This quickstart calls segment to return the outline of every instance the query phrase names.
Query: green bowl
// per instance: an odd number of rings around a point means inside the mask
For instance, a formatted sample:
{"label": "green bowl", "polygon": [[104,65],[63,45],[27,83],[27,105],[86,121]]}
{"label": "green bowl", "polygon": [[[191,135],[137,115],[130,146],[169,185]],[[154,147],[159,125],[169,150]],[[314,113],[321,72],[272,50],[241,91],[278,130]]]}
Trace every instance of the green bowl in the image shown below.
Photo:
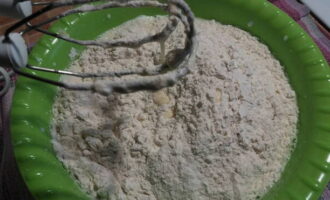
{"label": "green bowl", "polygon": [[[314,200],[319,197],[330,178],[330,71],[327,63],[318,48],[300,26],[284,13],[274,6],[264,0],[255,0],[251,1],[243,0],[187,0],[197,17],[208,19],[214,19],[224,24],[231,24],[247,31],[259,38],[263,43],[267,44],[273,54],[282,64],[292,87],[296,92],[299,109],[298,138],[297,145],[280,179],[262,199],[269,200]],[[20,170],[29,188],[37,200],[82,200],[89,199],[55,156],[51,142],[50,129],[52,117],[52,107],[57,91],[56,87],[25,78],[21,76],[18,81],[11,114],[11,128],[15,153]],[[81,39],[93,39],[109,29],[137,16],[163,14],[157,9],[116,8],[116,9],[72,16],[63,19],[52,26],[51,31],[64,31],[73,37]],[[73,46],[81,52],[85,48],[46,36],[41,39],[32,51],[29,62],[34,65],[47,66],[58,69],[66,69],[70,64],[69,52]],[[59,76],[38,72],[34,73],[58,80]]]}

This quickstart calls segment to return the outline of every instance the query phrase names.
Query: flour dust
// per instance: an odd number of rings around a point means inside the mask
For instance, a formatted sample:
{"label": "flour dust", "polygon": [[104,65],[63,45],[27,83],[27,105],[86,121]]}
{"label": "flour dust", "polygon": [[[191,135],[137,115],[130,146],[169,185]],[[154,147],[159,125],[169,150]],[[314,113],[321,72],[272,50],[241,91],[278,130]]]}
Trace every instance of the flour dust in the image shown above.
{"label": "flour dust", "polygon": [[[197,19],[196,23],[198,46],[190,74],[173,87],[154,92],[145,91],[128,94],[114,94],[107,97],[87,92],[60,91],[54,107],[53,143],[58,156],[68,170],[86,192],[96,199],[129,200],[252,200],[261,196],[278,180],[294,146],[296,136],[297,108],[294,91],[290,87],[281,65],[271,54],[267,47],[246,32],[232,26],[222,25],[216,22]],[[91,47],[84,52],[80,59],[74,62],[71,69],[75,71],[91,72],[112,71],[144,67],[152,67],[158,62],[160,51],[159,43],[150,43],[136,49],[123,48],[107,49]],[[158,32],[166,24],[166,17],[139,17],[108,32],[101,38],[115,40],[123,38],[135,39]],[[181,24],[166,43],[166,51],[184,46],[183,26]],[[71,77],[69,81],[80,81]]]}

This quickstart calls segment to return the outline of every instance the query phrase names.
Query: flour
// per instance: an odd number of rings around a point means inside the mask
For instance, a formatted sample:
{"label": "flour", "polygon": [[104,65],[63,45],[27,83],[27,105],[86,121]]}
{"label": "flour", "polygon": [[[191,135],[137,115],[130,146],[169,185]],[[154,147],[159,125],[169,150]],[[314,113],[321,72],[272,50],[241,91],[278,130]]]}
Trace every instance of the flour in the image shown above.
{"label": "flour", "polygon": [[[257,199],[267,191],[279,177],[290,155],[296,137],[297,107],[294,93],[290,87],[280,64],[271,54],[265,45],[261,44],[256,38],[235,27],[222,25],[214,21],[196,20],[198,47],[190,73],[176,85],[153,93],[144,91],[128,94],[114,94],[107,97],[85,92],[60,91],[54,107],[54,126],[53,136],[54,147],[59,157],[84,190],[97,199],[128,200],[244,200]],[[157,43],[143,45],[140,49],[119,48],[113,49],[104,49],[96,47],[88,48],[78,60],[71,67],[72,71],[95,72],[152,66],[159,61],[160,47]],[[107,33],[103,38],[115,40],[123,38],[136,39],[159,31],[166,24],[166,17],[139,17]],[[166,51],[183,47],[183,28],[181,24],[166,43]],[[79,81],[71,77],[70,81]]]}

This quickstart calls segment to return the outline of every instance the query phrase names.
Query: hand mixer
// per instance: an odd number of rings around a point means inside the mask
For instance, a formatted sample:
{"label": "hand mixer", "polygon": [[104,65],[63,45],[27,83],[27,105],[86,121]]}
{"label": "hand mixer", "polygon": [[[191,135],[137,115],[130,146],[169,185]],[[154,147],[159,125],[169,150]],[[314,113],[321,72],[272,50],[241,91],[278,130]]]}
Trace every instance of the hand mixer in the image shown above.
{"label": "hand mixer", "polygon": [[[32,2],[29,0],[0,0],[0,15],[10,17],[19,18],[20,20],[12,26],[7,29],[4,35],[0,37],[0,117],[1,121],[0,126],[1,131],[0,150],[1,157],[0,168],[1,177],[0,182],[0,199],[34,200],[19,172],[15,159],[10,136],[9,119],[10,102],[13,90],[14,89],[10,89],[16,74],[30,78],[39,81],[72,90],[91,91],[106,95],[113,92],[124,93],[132,92],[140,90],[155,90],[170,86],[174,84],[189,72],[189,63],[192,59],[195,46],[195,36],[194,17],[188,5],[182,0],[165,0],[167,1],[146,0],[57,0],[49,2]],[[135,70],[110,71],[102,73],[83,73],[52,69],[45,66],[33,66],[28,64],[28,50],[23,35],[31,31],[36,31],[76,44],[88,46],[99,46],[105,48],[125,47],[132,48],[137,48],[144,44],[157,41],[160,45],[160,58],[161,64],[155,66],[150,70],[146,68],[136,67]],[[78,40],[62,34],[48,31],[43,29],[42,26],[69,15],[79,13],[96,11],[118,7],[128,7],[132,8],[141,7],[155,7],[164,10],[168,13],[168,22],[161,31],[153,35],[131,41],[120,40],[114,41],[84,40]],[[170,51],[165,55],[165,43],[171,34],[175,29],[180,21],[184,26],[186,38],[184,48]],[[46,72],[91,79],[89,83],[80,84],[53,80],[33,74],[32,71],[42,71]],[[82,5],[64,12],[54,17],[51,17],[35,24],[31,24],[31,20],[41,16],[43,14],[56,8],[77,5]],[[138,76],[138,78],[130,79],[122,79],[126,76],[133,76]],[[23,32],[15,33],[18,28],[23,28]],[[32,12],[32,7],[39,7],[39,10]],[[99,82],[94,80],[98,79],[108,78]]]}
{"label": "hand mixer", "polygon": [[[4,95],[10,86],[11,76],[16,74],[64,88],[72,90],[88,90],[102,94],[107,95],[113,92],[126,93],[142,90],[156,90],[173,85],[181,78],[189,72],[189,62],[194,50],[195,42],[195,37],[194,16],[188,5],[182,0],[168,0],[164,2],[143,0],[109,0],[105,1],[95,0],[58,0],[50,2],[32,2],[28,0],[1,0],[0,5],[0,14],[12,17],[20,18],[22,19],[6,30],[5,34],[0,37],[0,79],[3,83],[0,95]],[[112,71],[100,73],[80,73],[61,70],[57,70],[45,67],[28,65],[28,50],[24,40],[23,35],[32,30],[76,44],[88,46],[99,46],[105,48],[125,47],[132,48],[137,48],[144,44],[151,42],[159,42],[161,51],[160,59],[162,63],[153,67],[152,71],[145,68],[137,68],[133,70]],[[85,12],[90,12],[118,7],[128,7],[132,8],[143,7],[155,7],[163,10],[168,13],[168,21],[165,27],[158,33],[134,40],[130,41],[121,40],[113,41],[85,40],[78,40],[62,34],[49,31],[41,28],[42,26],[69,15]],[[186,35],[184,48],[170,51],[165,55],[165,43],[171,34],[175,29],[180,20],[183,23],[185,35]],[[24,68],[46,72],[91,79],[90,83],[74,83],[52,80],[29,73],[28,70],[21,70]],[[82,5],[57,15],[44,20],[36,24],[31,24],[30,21],[53,9],[72,5]],[[131,75],[138,75],[138,78],[131,80],[118,80],[114,81],[111,77],[122,77]],[[32,6],[43,6],[37,11],[32,14]],[[110,77],[108,81],[95,81],[96,78]],[[19,33],[12,32],[23,26],[24,30]],[[101,2],[101,4],[87,4],[85,3]]]}

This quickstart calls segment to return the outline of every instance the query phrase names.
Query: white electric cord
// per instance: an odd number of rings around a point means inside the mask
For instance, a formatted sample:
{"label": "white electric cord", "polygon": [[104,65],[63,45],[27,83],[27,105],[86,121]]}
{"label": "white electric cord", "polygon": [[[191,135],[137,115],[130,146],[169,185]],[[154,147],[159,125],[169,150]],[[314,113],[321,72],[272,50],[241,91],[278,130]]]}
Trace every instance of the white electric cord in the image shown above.
{"label": "white electric cord", "polygon": [[27,46],[24,39],[23,38],[19,33],[10,33],[7,39],[5,36],[0,36],[0,55],[1,67],[12,68],[12,67],[17,68],[21,68],[26,67],[28,60],[28,53]]}

